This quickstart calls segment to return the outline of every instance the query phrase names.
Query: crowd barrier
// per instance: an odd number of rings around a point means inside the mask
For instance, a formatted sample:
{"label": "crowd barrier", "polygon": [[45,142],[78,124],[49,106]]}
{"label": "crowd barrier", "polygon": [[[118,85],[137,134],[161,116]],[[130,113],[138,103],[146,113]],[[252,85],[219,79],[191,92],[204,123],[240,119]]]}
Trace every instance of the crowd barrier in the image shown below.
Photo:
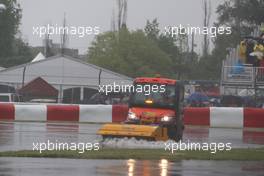
{"label": "crowd barrier", "polygon": [[[125,120],[127,116],[128,111],[128,107],[124,105],[56,105],[48,104],[50,105],[38,104],[31,105],[21,104],[15,104],[9,103],[5,104],[1,103],[0,106],[0,120],[32,121],[63,121],[104,123],[109,122],[121,122]],[[264,109],[252,108],[241,108],[219,107],[207,107],[203,108],[185,108],[184,113],[184,125],[193,125],[214,127],[241,128],[245,127],[254,128],[264,128]]]}

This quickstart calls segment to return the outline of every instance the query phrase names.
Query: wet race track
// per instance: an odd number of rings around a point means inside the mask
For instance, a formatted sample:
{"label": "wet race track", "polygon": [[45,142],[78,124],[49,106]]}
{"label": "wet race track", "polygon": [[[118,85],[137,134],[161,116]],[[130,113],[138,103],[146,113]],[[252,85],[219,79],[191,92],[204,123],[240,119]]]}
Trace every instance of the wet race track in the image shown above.
{"label": "wet race track", "polygon": [[252,161],[243,162],[237,161],[198,161],[186,160],[175,162],[168,162],[167,160],[153,161],[120,160],[95,160],[55,159],[33,158],[0,158],[0,174],[8,176],[12,175],[27,176],[38,176],[43,175],[47,176],[62,175],[64,176],[81,175],[115,176],[121,176],[125,175],[130,176],[164,176],[173,175],[178,176],[182,175],[191,176],[221,176],[225,175],[228,176],[237,175],[242,176],[251,175],[262,176],[264,171],[264,163]]}
{"label": "wet race track", "polygon": [[[69,143],[73,142],[78,143],[93,143],[102,141],[101,137],[96,135],[96,131],[100,128],[101,124],[89,124],[67,123],[47,123],[25,122],[13,122],[3,123],[0,123],[0,151],[15,150],[32,150],[33,146],[33,143],[40,142],[54,141]],[[187,126],[184,131],[183,142],[198,142],[200,143],[205,142],[209,143],[213,142],[220,143],[231,143],[232,148],[262,147],[264,143],[264,132],[260,131],[236,129],[222,128],[193,127]],[[120,139],[116,140],[110,140],[103,143],[106,146],[113,147],[136,148],[164,148],[164,142],[137,141],[133,139]]]}
{"label": "wet race track", "polygon": [[[0,175],[18,175],[22,176],[31,175],[43,175],[47,176],[52,175],[77,175],[97,175],[101,176],[108,175],[159,175],[163,176],[168,175],[263,175],[264,171],[264,162],[246,161],[198,161],[186,160],[175,162],[168,162],[167,160],[153,161],[119,160],[86,160],[64,159],[25,158],[0,158]],[[59,123],[46,123],[24,122],[0,122],[0,151],[19,150],[33,150],[33,143],[51,141],[56,141],[69,143],[73,142],[78,143],[93,143],[101,141],[101,137],[96,135],[96,131],[102,126],[98,124]],[[263,147],[264,141],[264,132],[262,131],[235,129],[229,129],[217,128],[211,129],[203,127],[186,127],[183,141],[196,142],[212,142],[223,143],[232,142],[232,148]],[[137,141],[133,139],[119,139],[117,140],[110,140],[103,143],[104,146],[109,147],[139,148],[164,148],[164,142],[159,142]]]}

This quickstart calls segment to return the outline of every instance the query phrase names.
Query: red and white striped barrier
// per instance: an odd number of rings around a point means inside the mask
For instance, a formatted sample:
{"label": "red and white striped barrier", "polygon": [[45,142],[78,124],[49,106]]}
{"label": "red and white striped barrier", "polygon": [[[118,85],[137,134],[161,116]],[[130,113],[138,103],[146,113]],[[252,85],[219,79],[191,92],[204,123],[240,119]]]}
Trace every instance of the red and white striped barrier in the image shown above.
{"label": "red and white striped barrier", "polygon": [[254,108],[241,108],[221,107],[208,107],[204,108],[185,108],[184,113],[184,123],[187,125],[193,125],[208,126],[213,127],[242,128],[246,127],[253,128],[264,128],[264,109]]}
{"label": "red and white striped barrier", "polygon": [[[110,122],[121,122],[125,120],[128,112],[128,107],[124,105],[44,105],[38,104],[34,105],[20,104],[4,104],[0,103],[0,120],[34,121],[62,121],[85,122],[103,122],[101,123]],[[187,125],[194,125],[214,127],[243,128],[243,127],[258,128],[264,128],[264,109],[252,108],[240,108],[218,107],[204,108],[185,108],[184,113],[184,123]]]}
{"label": "red and white striped barrier", "polygon": [[43,105],[39,104],[35,105],[19,104],[0,104],[0,120],[5,120],[28,121],[61,121],[84,122],[100,122],[104,123],[109,122],[122,122],[126,118],[128,110],[128,106],[116,105]]}

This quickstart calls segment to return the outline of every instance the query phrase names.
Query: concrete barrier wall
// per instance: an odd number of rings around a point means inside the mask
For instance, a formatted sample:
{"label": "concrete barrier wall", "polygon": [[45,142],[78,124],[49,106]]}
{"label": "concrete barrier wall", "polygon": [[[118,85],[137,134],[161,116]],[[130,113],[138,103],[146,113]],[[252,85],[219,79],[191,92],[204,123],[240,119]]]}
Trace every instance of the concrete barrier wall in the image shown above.
{"label": "concrete barrier wall", "polygon": [[47,106],[45,105],[14,105],[14,111],[15,111],[14,115],[14,119],[20,121],[46,121],[47,119]]}
{"label": "concrete barrier wall", "polygon": [[[124,105],[56,105],[58,104],[50,105],[52,104],[47,105],[35,104],[35,105],[4,103],[0,103],[0,120],[34,121],[62,121],[85,122],[100,122],[104,123],[111,122],[122,122],[126,119],[128,111],[128,107]],[[219,107],[207,107],[203,108],[185,108],[184,113],[184,125],[193,125],[214,127],[241,128],[245,127],[254,128],[264,128],[264,109],[252,108],[241,108]]]}
{"label": "concrete barrier wall", "polygon": [[210,127],[225,127],[242,128],[243,126],[243,108],[221,107],[211,107],[210,110]]}
{"label": "concrete barrier wall", "polygon": [[1,119],[10,120],[14,120],[15,114],[15,109],[14,104],[0,104],[0,121]]}
{"label": "concrete barrier wall", "polygon": [[203,126],[216,127],[237,128],[251,127],[252,128],[264,128],[264,109],[254,108],[242,108],[222,107],[207,107],[203,108],[185,108],[184,113],[184,123],[187,125],[196,125]]}
{"label": "concrete barrier wall", "polygon": [[110,122],[121,122],[125,120],[127,116],[128,107],[124,105],[53,105],[49,104],[49,105],[40,104],[36,105],[36,104],[32,105],[24,104],[14,104],[8,103],[6,104],[0,103],[0,120],[5,120],[28,121],[60,121],[83,122],[105,123]]}
{"label": "concrete barrier wall", "polygon": [[79,105],[46,105],[47,107],[47,117],[46,115],[47,121],[73,121],[78,122],[79,120]]}
{"label": "concrete barrier wall", "polygon": [[251,127],[264,128],[264,109],[254,108],[244,108],[244,126],[247,127]]}
{"label": "concrete barrier wall", "polygon": [[80,105],[80,117],[79,121],[82,122],[111,122],[113,121],[112,112],[113,106],[111,105]]}
{"label": "concrete barrier wall", "polygon": [[184,111],[184,122],[185,124],[194,125],[209,126],[210,124],[210,112],[209,108],[185,108]]}
{"label": "concrete barrier wall", "polygon": [[127,119],[128,111],[128,106],[122,105],[114,105],[112,109],[112,121],[115,122],[122,122],[126,120]]}

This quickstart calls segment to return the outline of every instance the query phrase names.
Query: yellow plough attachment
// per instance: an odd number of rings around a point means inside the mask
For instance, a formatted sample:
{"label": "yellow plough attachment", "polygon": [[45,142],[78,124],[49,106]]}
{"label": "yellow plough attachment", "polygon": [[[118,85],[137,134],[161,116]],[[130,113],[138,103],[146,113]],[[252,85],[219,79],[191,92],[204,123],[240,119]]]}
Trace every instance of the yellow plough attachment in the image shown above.
{"label": "yellow plough attachment", "polygon": [[113,138],[118,137],[116,138],[129,137],[134,137],[138,139],[143,139],[159,141],[168,141],[167,128],[165,128],[157,126],[142,125],[126,124],[106,124],[102,126],[102,128],[96,133],[103,136],[103,138]]}

